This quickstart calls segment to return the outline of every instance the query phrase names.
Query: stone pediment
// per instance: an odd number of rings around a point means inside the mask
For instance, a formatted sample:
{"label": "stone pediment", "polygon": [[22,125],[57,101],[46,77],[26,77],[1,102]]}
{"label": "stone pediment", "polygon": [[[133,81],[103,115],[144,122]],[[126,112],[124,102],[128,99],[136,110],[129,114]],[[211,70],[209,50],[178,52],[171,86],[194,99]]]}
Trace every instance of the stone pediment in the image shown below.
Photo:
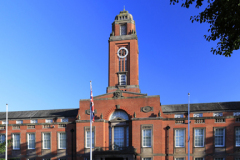
{"label": "stone pediment", "polygon": [[93,97],[95,98],[93,99],[119,99],[123,98],[138,97],[147,96],[147,94],[138,93],[126,91],[124,91],[117,89],[119,90],[117,90],[113,92],[108,93]]}

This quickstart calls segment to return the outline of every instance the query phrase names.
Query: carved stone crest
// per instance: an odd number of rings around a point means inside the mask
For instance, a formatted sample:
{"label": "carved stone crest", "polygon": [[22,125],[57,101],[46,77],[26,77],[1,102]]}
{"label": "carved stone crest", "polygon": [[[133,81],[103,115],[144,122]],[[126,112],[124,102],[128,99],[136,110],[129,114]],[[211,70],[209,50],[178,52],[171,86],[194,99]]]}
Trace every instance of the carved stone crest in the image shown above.
{"label": "carved stone crest", "polygon": [[146,113],[152,111],[153,111],[153,107],[149,106],[144,106],[146,107],[141,107],[141,112],[145,112]]}
{"label": "carved stone crest", "polygon": [[122,97],[122,91],[118,89],[118,90],[115,91],[114,94],[113,98],[118,98]]}
{"label": "carved stone crest", "polygon": [[[86,110],[85,109],[85,114],[90,115],[90,109]],[[95,108],[94,113],[97,114],[97,110]]]}

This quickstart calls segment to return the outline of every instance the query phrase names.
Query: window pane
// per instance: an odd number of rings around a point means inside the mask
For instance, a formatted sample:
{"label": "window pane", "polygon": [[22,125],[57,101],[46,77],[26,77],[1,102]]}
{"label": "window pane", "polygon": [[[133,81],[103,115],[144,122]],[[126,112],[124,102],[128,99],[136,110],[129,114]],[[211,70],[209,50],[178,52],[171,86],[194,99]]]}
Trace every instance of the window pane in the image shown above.
{"label": "window pane", "polygon": [[224,138],[225,140],[224,133],[225,129],[221,128],[219,128],[215,130],[215,146],[224,146]]}
{"label": "window pane", "polygon": [[195,129],[195,138],[194,136],[195,140],[195,147],[203,147],[204,145],[204,129]]}
{"label": "window pane", "polygon": [[236,128],[235,134],[236,140],[236,146],[240,146],[240,128]]}
{"label": "window pane", "polygon": [[68,122],[68,118],[63,118],[65,119],[61,119],[61,122]]}
{"label": "window pane", "polygon": [[44,133],[43,136],[43,148],[46,149],[50,149],[50,133]]}
{"label": "window pane", "polygon": [[122,58],[122,71],[124,71],[124,58]]}
{"label": "window pane", "polygon": [[119,77],[120,79],[120,85],[126,85],[126,76],[127,75],[123,74],[118,75],[121,77]]}
{"label": "window pane", "polygon": [[[86,147],[89,148],[90,148],[90,131],[87,131],[86,134]],[[92,131],[92,148],[94,148],[94,131]]]}
{"label": "window pane", "polygon": [[121,59],[119,57],[119,71],[121,71]]}
{"label": "window pane", "polygon": [[109,149],[111,149],[112,143],[112,129],[113,128],[109,127]]}
{"label": "window pane", "polygon": [[127,33],[126,25],[120,25],[120,35],[126,35]]}
{"label": "window pane", "polygon": [[22,120],[18,120],[17,119],[16,124],[22,124],[24,122]]}
{"label": "window pane", "polygon": [[195,160],[204,160],[204,158],[195,158]]}
{"label": "window pane", "polygon": [[66,133],[59,133],[59,148],[62,149],[66,149]]}
{"label": "window pane", "polygon": [[126,127],[126,145],[128,148],[129,144],[129,127]]}
{"label": "window pane", "polygon": [[125,71],[127,71],[127,57],[125,57]]}
{"label": "window pane", "polygon": [[176,160],[184,160],[184,158],[176,158]]}
{"label": "window pane", "polygon": [[124,127],[114,127],[114,149],[121,149],[119,148],[124,147]]}
{"label": "window pane", "polygon": [[31,120],[30,123],[37,123],[37,120]]}
{"label": "window pane", "polygon": [[0,137],[0,143],[6,142],[5,141],[5,134],[1,134]]}
{"label": "window pane", "polygon": [[54,121],[51,119],[46,119],[45,122],[48,123],[52,123]]}
{"label": "window pane", "polygon": [[20,135],[18,134],[13,134],[13,149],[20,149]]}
{"label": "window pane", "polygon": [[151,158],[143,158],[143,160],[151,160]]}
{"label": "window pane", "polygon": [[178,147],[184,147],[184,138],[185,140],[184,134],[184,130],[182,129],[179,129],[175,130],[175,146]]}
{"label": "window pane", "polygon": [[129,120],[128,115],[123,111],[114,111],[111,115],[109,119],[110,120],[112,120],[116,118],[121,118],[127,120]]}
{"label": "window pane", "polygon": [[29,134],[28,135],[28,149],[34,149],[35,147],[35,134],[31,133]]}
{"label": "window pane", "polygon": [[144,130],[143,131],[143,140],[142,138],[143,147],[151,147],[151,129],[146,129]]}

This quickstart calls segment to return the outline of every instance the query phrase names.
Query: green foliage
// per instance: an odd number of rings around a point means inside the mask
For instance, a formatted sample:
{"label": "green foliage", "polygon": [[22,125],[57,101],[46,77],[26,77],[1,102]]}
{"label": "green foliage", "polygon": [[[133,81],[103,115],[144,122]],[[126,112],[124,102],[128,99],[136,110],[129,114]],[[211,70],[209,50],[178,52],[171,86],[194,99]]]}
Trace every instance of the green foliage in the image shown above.
{"label": "green foliage", "polygon": [[[3,142],[5,143],[0,143],[0,154],[4,154],[5,152],[5,144],[7,143]],[[12,139],[8,140],[8,145],[9,147],[12,143]],[[0,158],[0,160],[1,160],[1,159]]]}
{"label": "green foliage", "polygon": [[[195,16],[191,16],[190,20],[194,23],[194,21],[202,23],[204,22],[210,24],[210,29],[208,29],[209,35],[204,35],[205,39],[208,41],[212,41],[219,40],[219,41],[216,48],[211,48],[211,53],[216,54],[223,55],[227,57],[230,57],[233,51],[234,50],[238,50],[240,46],[240,17],[239,19],[240,13],[240,0],[185,0],[181,0],[183,1],[181,6],[183,7],[190,8],[188,7],[194,3],[195,3],[195,7],[198,8],[202,6],[204,1],[208,4],[207,8],[202,12]],[[170,0],[170,4],[180,3],[179,2],[179,0]]]}

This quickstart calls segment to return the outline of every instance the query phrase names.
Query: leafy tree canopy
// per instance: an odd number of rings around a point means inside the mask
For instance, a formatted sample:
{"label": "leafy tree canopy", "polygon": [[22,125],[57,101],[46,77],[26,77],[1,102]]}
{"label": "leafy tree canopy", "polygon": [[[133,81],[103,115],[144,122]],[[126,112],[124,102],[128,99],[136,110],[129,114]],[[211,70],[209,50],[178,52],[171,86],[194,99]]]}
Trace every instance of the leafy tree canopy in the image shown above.
{"label": "leafy tree canopy", "polygon": [[[6,143],[4,142],[2,143],[0,143],[0,154],[4,154],[5,153],[5,149]],[[11,144],[12,140],[11,139],[7,141],[9,142],[7,143],[9,147],[12,143]]]}
{"label": "leafy tree canopy", "polygon": [[[208,29],[209,35],[204,35],[204,36],[207,41],[211,41],[220,40],[217,44],[216,48],[211,48],[211,53],[216,54],[223,55],[227,57],[230,57],[233,51],[234,50],[238,50],[240,46],[240,0],[182,0],[181,5],[183,7],[189,8],[190,5],[195,5],[196,9],[202,6],[204,1],[208,4],[204,11],[199,13],[199,15],[191,16],[190,19],[193,23],[194,21],[202,23],[205,22],[210,24],[210,29]],[[170,0],[170,4],[180,3],[179,2],[179,0]]]}

